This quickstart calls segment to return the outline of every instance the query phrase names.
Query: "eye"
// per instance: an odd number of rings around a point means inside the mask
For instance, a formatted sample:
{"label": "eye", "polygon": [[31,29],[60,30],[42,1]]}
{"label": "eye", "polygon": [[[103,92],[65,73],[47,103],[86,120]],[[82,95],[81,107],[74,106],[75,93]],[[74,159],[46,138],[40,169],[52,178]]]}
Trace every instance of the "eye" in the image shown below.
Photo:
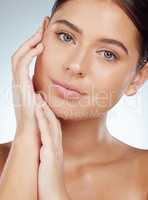
{"label": "eye", "polygon": [[72,40],[73,40],[73,37],[69,34],[65,32],[56,32],[56,34],[59,40],[60,38],[60,40],[65,42],[68,43]]}
{"label": "eye", "polygon": [[102,50],[98,52],[103,53],[103,55],[107,61],[116,61],[118,58],[114,53],[108,50]]}

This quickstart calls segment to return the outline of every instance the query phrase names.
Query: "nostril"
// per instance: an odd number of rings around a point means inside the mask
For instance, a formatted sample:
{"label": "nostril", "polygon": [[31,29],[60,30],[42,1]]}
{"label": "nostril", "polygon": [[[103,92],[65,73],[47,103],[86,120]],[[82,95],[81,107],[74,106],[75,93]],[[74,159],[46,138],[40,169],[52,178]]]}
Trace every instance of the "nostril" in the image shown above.
{"label": "nostril", "polygon": [[82,77],[84,74],[82,71],[82,69],[80,73],[80,70],[75,69],[71,67],[72,68],[68,67],[65,67],[65,70],[69,70],[74,71],[72,72]]}
{"label": "nostril", "polygon": [[69,70],[69,67],[66,67],[66,70]]}

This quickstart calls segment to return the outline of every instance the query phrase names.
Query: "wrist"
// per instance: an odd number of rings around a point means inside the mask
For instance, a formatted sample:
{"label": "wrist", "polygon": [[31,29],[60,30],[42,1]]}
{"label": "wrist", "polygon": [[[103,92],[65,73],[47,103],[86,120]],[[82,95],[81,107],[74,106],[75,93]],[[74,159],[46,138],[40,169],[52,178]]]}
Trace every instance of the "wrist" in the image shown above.
{"label": "wrist", "polygon": [[23,152],[27,154],[28,152],[29,154],[27,155],[31,156],[30,154],[39,156],[40,144],[39,139],[39,135],[37,135],[36,131],[35,131],[32,129],[28,127],[29,128],[17,130],[16,133],[14,140],[12,144],[13,148],[17,149],[18,152]]}
{"label": "wrist", "polygon": [[16,131],[16,135],[21,135],[19,134],[23,135],[21,134],[28,132],[32,132],[33,130],[33,132],[37,131],[37,127],[36,122],[32,119],[33,120],[28,121],[30,120],[25,120],[21,121],[17,124]]}

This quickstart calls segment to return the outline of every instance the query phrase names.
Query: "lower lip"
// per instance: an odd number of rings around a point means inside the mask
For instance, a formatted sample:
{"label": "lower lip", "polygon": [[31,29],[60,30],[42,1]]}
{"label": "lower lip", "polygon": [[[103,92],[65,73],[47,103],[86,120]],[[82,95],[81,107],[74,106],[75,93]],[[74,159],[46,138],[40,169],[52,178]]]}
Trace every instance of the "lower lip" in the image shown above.
{"label": "lower lip", "polygon": [[62,86],[55,83],[53,83],[53,86],[54,88],[62,98],[67,99],[74,99],[72,98],[79,99],[81,96],[81,94],[75,91],[67,89],[63,87]]}

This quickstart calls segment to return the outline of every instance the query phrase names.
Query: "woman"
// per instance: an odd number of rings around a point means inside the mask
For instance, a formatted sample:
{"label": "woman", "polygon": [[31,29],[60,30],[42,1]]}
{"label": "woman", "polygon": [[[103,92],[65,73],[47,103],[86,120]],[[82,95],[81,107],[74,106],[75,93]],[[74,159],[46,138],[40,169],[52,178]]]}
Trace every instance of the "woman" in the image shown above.
{"label": "woman", "polygon": [[[134,95],[147,79],[148,75],[148,1],[144,0],[140,1],[136,0],[126,1],[103,1],[95,0],[91,1],[73,0],[57,0],[53,8],[51,17],[46,17],[42,26],[37,33],[23,44],[15,53],[12,57],[13,84],[14,104],[19,102],[22,106],[16,108],[17,129],[13,144],[6,144],[1,146],[1,171],[0,194],[1,200],[14,199],[39,199],[44,200],[48,199],[73,200],[87,199],[98,200],[148,200],[148,152],[127,145],[112,137],[107,129],[106,124],[107,112],[119,101],[123,94],[129,96]],[[28,75],[29,64],[36,55],[37,57],[33,81],[31,81]]]}

